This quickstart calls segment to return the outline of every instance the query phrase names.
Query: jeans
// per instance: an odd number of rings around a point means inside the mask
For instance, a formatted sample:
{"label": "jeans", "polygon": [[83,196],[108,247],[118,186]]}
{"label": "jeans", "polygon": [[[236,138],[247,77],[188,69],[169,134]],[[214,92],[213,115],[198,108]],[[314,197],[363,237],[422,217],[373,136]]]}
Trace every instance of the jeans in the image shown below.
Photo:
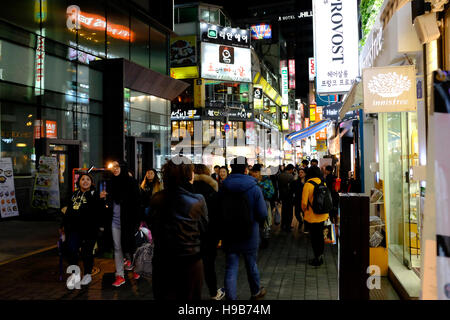
{"label": "jeans", "polygon": [[324,222],[319,222],[321,223],[311,223],[309,224],[310,236],[312,246],[315,258],[318,259],[322,254],[323,256],[324,248]]}
{"label": "jeans", "polygon": [[241,253],[243,255],[246,267],[247,275],[251,293],[252,296],[257,294],[260,289],[260,280],[259,271],[256,263],[257,259],[257,250],[252,252],[240,253],[231,252],[227,252],[226,257],[225,284],[225,290],[226,296],[228,300],[237,300],[237,282],[239,263],[239,257]]}
{"label": "jeans", "polygon": [[293,205],[292,200],[288,199],[283,199],[282,202],[282,214],[281,225],[283,229],[290,229],[292,223],[293,215]]}
{"label": "jeans", "polygon": [[84,269],[84,274],[91,274],[92,272],[94,262],[93,249],[95,245],[96,239],[83,239],[80,234],[75,232],[71,232],[68,236],[67,241],[68,239],[68,249],[69,253],[68,257],[68,261],[70,265],[78,265],[79,255],[79,251],[81,247],[81,257],[83,261]]}
{"label": "jeans", "polygon": [[114,256],[116,272],[116,276],[119,276],[124,277],[124,255],[122,250],[121,239],[121,229],[116,227],[113,224],[112,229],[112,233],[114,249]]}

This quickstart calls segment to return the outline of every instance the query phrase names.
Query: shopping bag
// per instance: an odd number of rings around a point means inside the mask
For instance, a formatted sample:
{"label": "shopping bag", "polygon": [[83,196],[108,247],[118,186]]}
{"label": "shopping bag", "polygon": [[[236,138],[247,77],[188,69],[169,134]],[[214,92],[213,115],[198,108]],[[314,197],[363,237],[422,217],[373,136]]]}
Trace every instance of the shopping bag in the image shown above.
{"label": "shopping bag", "polygon": [[324,224],[324,242],[327,244],[336,244],[336,238],[335,229],[335,225],[328,219]]}
{"label": "shopping bag", "polygon": [[281,216],[279,211],[278,206],[275,206],[274,211],[274,224],[278,226],[279,224],[280,226],[281,220]]}

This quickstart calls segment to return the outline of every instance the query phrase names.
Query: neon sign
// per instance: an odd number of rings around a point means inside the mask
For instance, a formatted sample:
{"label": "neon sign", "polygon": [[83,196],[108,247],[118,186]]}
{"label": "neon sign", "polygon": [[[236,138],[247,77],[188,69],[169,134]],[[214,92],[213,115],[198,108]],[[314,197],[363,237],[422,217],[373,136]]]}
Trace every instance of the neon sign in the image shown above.
{"label": "neon sign", "polygon": [[271,39],[272,37],[272,32],[271,25],[265,24],[262,24],[258,25],[252,25],[251,28],[251,35],[252,39],[256,40],[265,39]]}
{"label": "neon sign", "polygon": [[130,29],[124,26],[110,23],[107,23],[105,18],[99,15],[82,12],[79,7],[75,5],[70,5],[67,9],[66,13],[68,14],[66,25],[69,30],[77,29],[81,29],[81,25],[86,28],[94,30],[106,30],[108,35],[114,38],[125,40],[130,40],[132,43],[136,34],[130,30]]}

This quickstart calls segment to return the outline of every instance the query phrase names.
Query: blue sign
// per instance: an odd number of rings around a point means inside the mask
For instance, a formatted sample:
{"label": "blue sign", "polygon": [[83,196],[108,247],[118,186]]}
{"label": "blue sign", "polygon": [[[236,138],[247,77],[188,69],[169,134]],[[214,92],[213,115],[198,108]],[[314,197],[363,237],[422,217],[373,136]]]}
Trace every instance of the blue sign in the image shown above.
{"label": "blue sign", "polygon": [[227,133],[230,129],[230,126],[227,122],[224,126],[225,133],[226,131]]}

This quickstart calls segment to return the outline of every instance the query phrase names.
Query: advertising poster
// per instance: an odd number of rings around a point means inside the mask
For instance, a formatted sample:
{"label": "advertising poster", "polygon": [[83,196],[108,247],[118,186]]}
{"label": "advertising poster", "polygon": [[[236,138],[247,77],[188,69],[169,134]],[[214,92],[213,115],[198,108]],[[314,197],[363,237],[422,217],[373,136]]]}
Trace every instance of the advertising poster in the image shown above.
{"label": "advertising poster", "polygon": [[184,36],[182,37],[172,37],[170,41],[170,64],[171,68],[181,67],[188,66],[196,65],[197,62],[196,57],[196,36]]}
{"label": "advertising poster", "polygon": [[32,203],[32,207],[40,209],[55,208],[57,209],[60,208],[59,179],[59,174],[57,162],[57,159],[53,157],[47,157],[41,156],[39,160],[39,170],[36,174],[35,183],[33,192]]}
{"label": "advertising poster", "polygon": [[17,203],[14,184],[14,180],[12,162],[11,158],[0,158],[0,202],[1,218],[6,218],[20,215],[19,214],[18,205]]}
{"label": "advertising poster", "polygon": [[251,33],[251,39],[256,40],[267,39],[271,39],[272,37],[272,29],[270,24],[260,24],[258,25],[253,25],[250,27]]}
{"label": "advertising poster", "polygon": [[201,43],[202,55],[201,74],[201,78],[244,82],[252,82],[251,73],[251,53],[250,49],[229,46],[209,43]]}

